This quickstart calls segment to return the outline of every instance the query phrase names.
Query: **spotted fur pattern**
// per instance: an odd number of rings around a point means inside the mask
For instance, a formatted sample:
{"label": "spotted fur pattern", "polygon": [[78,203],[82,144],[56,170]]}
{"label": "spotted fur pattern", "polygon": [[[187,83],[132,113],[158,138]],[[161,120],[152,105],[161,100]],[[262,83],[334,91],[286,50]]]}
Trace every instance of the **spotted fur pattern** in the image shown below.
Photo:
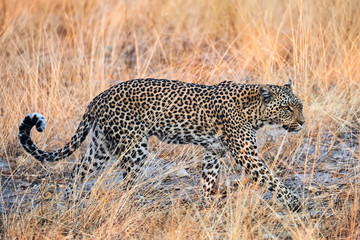
{"label": "spotted fur pattern", "polygon": [[266,186],[268,190],[275,192],[278,199],[284,200],[294,211],[300,208],[300,199],[283,185],[258,157],[256,138],[257,130],[266,124],[274,124],[281,125],[289,131],[299,131],[305,121],[302,112],[302,102],[293,94],[291,81],[283,86],[269,85],[243,85],[227,81],[212,86],[202,85],[162,79],[137,79],[120,83],[99,94],[89,105],[74,135],[69,142],[62,148],[53,152],[46,152],[37,148],[30,137],[31,128],[35,125],[38,131],[44,131],[46,124],[46,120],[41,114],[35,113],[26,115],[19,127],[19,138],[22,145],[27,152],[40,161],[57,161],[70,155],[79,147],[90,132],[91,140],[81,161],[74,168],[66,191],[67,197],[75,192],[73,188],[75,179],[79,175],[79,181],[83,182],[88,174],[96,171],[101,168],[112,158],[118,159],[130,183],[134,181],[140,172],[148,152],[148,140],[150,136],[157,136],[162,142],[177,144],[190,144],[202,145],[205,149],[201,180],[202,188],[205,198],[211,198],[216,184],[221,163],[218,159],[227,153],[231,155],[235,163],[243,167],[254,181]]}

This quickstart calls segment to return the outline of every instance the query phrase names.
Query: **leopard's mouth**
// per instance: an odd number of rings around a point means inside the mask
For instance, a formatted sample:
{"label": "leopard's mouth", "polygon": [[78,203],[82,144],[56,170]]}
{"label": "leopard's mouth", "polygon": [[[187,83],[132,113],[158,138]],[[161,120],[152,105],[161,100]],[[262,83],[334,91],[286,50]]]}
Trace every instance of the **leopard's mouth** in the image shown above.
{"label": "leopard's mouth", "polygon": [[290,124],[288,125],[283,125],[282,127],[289,132],[297,132],[301,130],[302,129],[302,125],[298,124]]}

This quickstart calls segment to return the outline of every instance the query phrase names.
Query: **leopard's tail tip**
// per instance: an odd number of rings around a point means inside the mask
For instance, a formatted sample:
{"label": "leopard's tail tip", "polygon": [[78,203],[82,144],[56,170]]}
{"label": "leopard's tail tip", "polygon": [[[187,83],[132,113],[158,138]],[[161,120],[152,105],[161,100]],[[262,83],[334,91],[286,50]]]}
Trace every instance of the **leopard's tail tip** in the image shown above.
{"label": "leopard's tail tip", "polygon": [[36,126],[37,131],[42,132],[46,129],[47,122],[45,118],[42,114],[38,113],[30,113],[32,114],[27,114],[22,120],[19,126],[19,133],[18,133],[20,141],[23,146],[26,145],[31,145],[31,143],[27,141],[31,141],[30,134],[31,129],[35,126]]}
{"label": "leopard's tail tip", "polygon": [[21,125],[36,126],[37,131],[42,132],[45,130],[47,123],[46,119],[45,118],[42,114],[38,113],[30,113],[25,116],[21,123]]}

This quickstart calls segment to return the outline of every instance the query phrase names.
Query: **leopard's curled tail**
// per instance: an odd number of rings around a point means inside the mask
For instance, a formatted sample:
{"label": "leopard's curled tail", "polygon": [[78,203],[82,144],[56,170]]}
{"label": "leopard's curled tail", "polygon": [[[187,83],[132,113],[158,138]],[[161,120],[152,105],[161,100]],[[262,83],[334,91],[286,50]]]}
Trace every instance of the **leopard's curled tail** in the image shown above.
{"label": "leopard's curled tail", "polygon": [[45,160],[51,162],[58,161],[71,155],[81,144],[85,139],[89,132],[93,124],[94,120],[90,113],[91,113],[90,108],[88,108],[81,121],[75,133],[69,142],[62,148],[55,151],[49,152],[43,151],[36,146],[32,140],[30,134],[32,127],[36,126],[37,131],[41,132],[45,130],[46,126],[46,120],[42,114],[38,113],[34,113],[28,114],[24,117],[19,126],[19,131],[18,136],[21,144],[25,150],[38,160],[42,162]]}

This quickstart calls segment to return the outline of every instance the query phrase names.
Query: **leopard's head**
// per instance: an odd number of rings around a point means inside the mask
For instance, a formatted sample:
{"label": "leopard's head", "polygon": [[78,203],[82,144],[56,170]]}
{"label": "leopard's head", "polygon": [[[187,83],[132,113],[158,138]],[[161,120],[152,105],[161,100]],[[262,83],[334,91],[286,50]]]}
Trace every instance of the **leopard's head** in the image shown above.
{"label": "leopard's head", "polygon": [[261,113],[261,121],[266,122],[269,124],[275,124],[282,125],[283,128],[290,132],[296,132],[301,130],[305,122],[305,119],[302,112],[303,106],[301,100],[294,94],[291,79],[289,82],[283,86],[265,85],[259,85],[259,91],[262,103],[260,111]]}

